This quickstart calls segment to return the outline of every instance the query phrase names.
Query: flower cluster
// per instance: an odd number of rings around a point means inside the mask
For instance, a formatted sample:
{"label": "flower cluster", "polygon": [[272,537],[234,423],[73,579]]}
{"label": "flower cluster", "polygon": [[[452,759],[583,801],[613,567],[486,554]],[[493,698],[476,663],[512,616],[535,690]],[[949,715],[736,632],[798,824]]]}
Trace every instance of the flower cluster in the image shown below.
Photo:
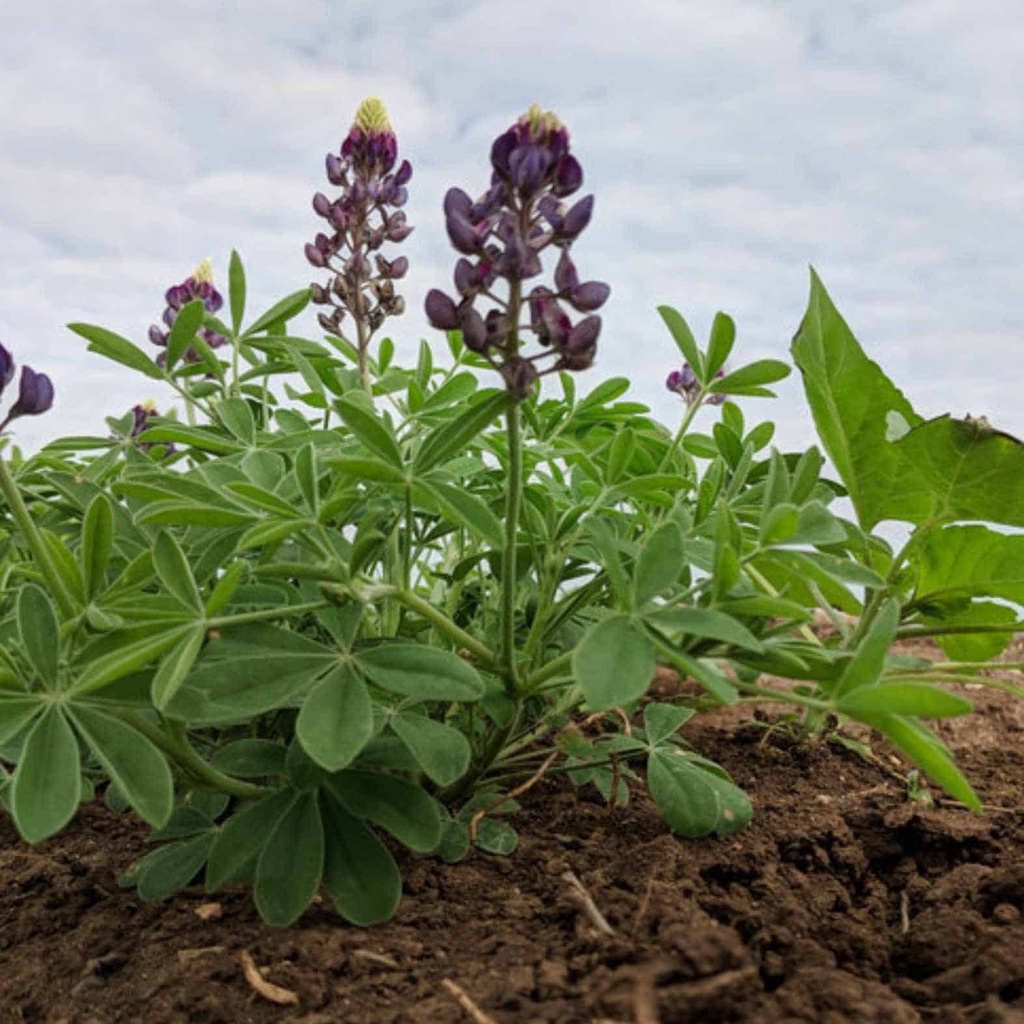
{"label": "flower cluster", "polygon": [[[133,417],[129,438],[140,451],[148,452],[154,447],[154,443],[135,441],[138,437],[152,426],[150,422],[151,418],[160,416],[153,399],[148,399],[132,407],[130,411]],[[160,446],[165,449],[165,454],[169,455],[175,453],[175,448],[173,444],[164,443]]]}
{"label": "flower cluster", "polygon": [[[22,367],[17,400],[0,423],[1,434],[11,421],[21,416],[43,414],[51,408],[54,397],[54,389],[50,378],[45,374],[36,372],[26,365]],[[0,343],[0,397],[13,379],[15,371],[15,363],[13,355]]]}
{"label": "flower cluster", "polygon": [[[539,376],[558,370],[586,370],[594,361],[601,320],[592,314],[609,298],[609,285],[595,281],[581,281],[569,249],[590,221],[594,200],[591,194],[569,205],[563,201],[582,187],[583,173],[580,164],[570,152],[569,133],[557,117],[535,105],[492,144],[492,186],[474,202],[462,189],[450,188],[444,200],[445,223],[453,247],[462,254],[453,272],[459,302],[437,288],[428,292],[425,311],[434,328],[460,331],[466,347],[484,356],[502,375],[508,387],[521,399],[530,395]],[[551,246],[559,251],[552,286],[538,285],[525,295],[522,283],[542,274],[540,254]],[[544,348],[539,354],[524,357],[520,352],[520,337],[523,330],[531,331]],[[475,308],[476,300],[482,297],[495,304],[484,314]],[[507,299],[494,294],[494,286],[500,278],[507,284]],[[538,361],[553,357],[547,369],[537,370]],[[566,307],[585,315],[574,323]],[[528,324],[519,323],[524,305],[529,311]]]}
{"label": "flower cluster", "polygon": [[[692,405],[699,397],[702,391],[702,387],[695,375],[689,363],[685,363],[681,371],[672,371],[668,376],[666,382],[667,389],[681,396],[687,405]],[[712,394],[707,397],[708,404],[721,405],[726,399],[726,395]],[[716,379],[725,377],[725,370],[719,370],[716,375]]]}
{"label": "flower cluster", "polygon": [[326,174],[330,183],[341,188],[340,196],[332,200],[319,191],[313,196],[313,210],[327,222],[327,230],[320,232],[305,248],[306,258],[315,267],[332,271],[333,277],[326,284],[317,282],[311,285],[312,302],[333,308],[318,315],[320,324],[327,332],[341,337],[341,324],[347,312],[356,321],[360,352],[363,357],[371,334],[379,328],[387,317],[400,315],[405,309],[404,298],[396,293],[394,282],[406,274],[410,262],[404,255],[387,259],[378,252],[385,242],[400,243],[413,231],[401,207],[406,203],[412,168],[406,159],[393,171],[397,158],[397,141],[383,103],[378,98],[368,98],[360,105],[353,124],[338,153],[326,156]]}
{"label": "flower cluster", "polygon": [[[215,314],[223,305],[223,298],[213,284],[213,272],[211,260],[205,259],[185,281],[168,289],[165,295],[166,306],[162,319],[168,330],[153,324],[149,330],[149,339],[153,344],[166,348],[170,331],[182,307],[195,300],[201,300],[208,313]],[[226,343],[226,337],[203,325],[196,334],[211,348],[216,348]],[[190,345],[184,354],[183,360],[188,363],[197,363],[201,361],[199,354]],[[162,366],[166,364],[166,353],[159,353],[157,363]]]}

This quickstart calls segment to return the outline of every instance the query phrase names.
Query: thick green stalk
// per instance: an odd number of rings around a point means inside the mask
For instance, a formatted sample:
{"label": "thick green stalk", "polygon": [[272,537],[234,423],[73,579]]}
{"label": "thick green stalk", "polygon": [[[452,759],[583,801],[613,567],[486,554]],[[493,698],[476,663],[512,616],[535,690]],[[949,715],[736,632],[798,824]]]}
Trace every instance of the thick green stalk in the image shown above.
{"label": "thick green stalk", "polygon": [[499,658],[490,648],[465,631],[438,609],[411,591],[396,588],[389,595],[409,609],[428,621],[462,648],[466,650],[486,668],[495,669],[499,663]]}
{"label": "thick green stalk", "polygon": [[523,488],[523,463],[521,429],[521,412],[517,402],[509,408],[506,417],[506,430],[508,446],[507,491],[505,530],[505,543],[502,562],[502,621],[501,625],[502,647],[501,653],[507,692],[512,699],[518,698],[519,690],[516,660],[515,630],[518,522]]}
{"label": "thick green stalk", "polygon": [[19,489],[4,459],[0,456],[0,490],[23,537],[30,549],[42,575],[65,617],[72,617],[76,611],[76,604],[54,562],[44,539],[33,521]]}

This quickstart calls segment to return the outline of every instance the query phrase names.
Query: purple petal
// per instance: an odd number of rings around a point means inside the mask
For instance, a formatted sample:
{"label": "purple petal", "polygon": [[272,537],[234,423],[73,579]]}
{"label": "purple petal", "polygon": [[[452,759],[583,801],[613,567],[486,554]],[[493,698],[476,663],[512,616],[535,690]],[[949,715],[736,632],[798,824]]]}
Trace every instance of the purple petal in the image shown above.
{"label": "purple petal", "polygon": [[38,373],[27,366],[23,366],[20,380],[18,400],[8,413],[8,420],[23,415],[39,415],[51,409],[54,397],[54,390],[51,380],[46,374]]}
{"label": "purple petal", "polygon": [[571,240],[576,238],[584,229],[590,221],[594,203],[594,196],[590,195],[576,203],[565,215],[559,234],[563,237]]}
{"label": "purple petal", "polygon": [[579,312],[592,312],[600,308],[607,300],[610,294],[610,287],[604,282],[591,281],[579,285],[573,289],[569,297],[570,302]]}
{"label": "purple petal", "polygon": [[443,330],[453,330],[459,328],[459,319],[455,303],[449,296],[437,289],[431,289],[426,296],[425,309],[429,322],[436,328]]}

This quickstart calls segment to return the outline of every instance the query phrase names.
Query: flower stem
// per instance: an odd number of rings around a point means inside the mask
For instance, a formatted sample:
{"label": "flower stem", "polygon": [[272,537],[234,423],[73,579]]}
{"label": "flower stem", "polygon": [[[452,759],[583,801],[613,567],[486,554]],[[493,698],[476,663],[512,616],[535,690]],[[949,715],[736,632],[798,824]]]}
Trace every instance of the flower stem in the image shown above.
{"label": "flower stem", "polygon": [[69,618],[76,613],[76,603],[54,562],[46,542],[33,521],[19,489],[4,459],[0,456],[0,490],[22,535],[30,549],[42,575],[59,606],[62,613]]}
{"label": "flower stem", "polygon": [[501,654],[508,695],[514,699],[518,697],[519,689],[516,661],[515,630],[518,521],[523,489],[523,461],[521,431],[521,413],[518,402],[508,408],[506,416],[506,429],[508,446],[507,495],[505,529],[505,543],[502,562],[502,639]]}

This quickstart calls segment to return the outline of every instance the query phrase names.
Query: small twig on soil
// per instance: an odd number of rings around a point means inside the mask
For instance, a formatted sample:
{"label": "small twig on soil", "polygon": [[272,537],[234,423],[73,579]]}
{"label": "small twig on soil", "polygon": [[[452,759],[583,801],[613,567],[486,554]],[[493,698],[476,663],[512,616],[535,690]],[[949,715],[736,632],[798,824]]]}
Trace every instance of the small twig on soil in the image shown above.
{"label": "small twig on soil", "polygon": [[177,958],[180,964],[184,964],[199,958],[224,952],[226,947],[222,945],[215,945],[206,947],[182,949],[177,952]]}
{"label": "small twig on soil", "polygon": [[654,984],[654,973],[651,968],[638,970],[634,983],[634,1000],[635,1024],[660,1024],[660,1017],[658,1012]]}
{"label": "small twig on soil", "polygon": [[909,910],[909,894],[905,891],[901,892],[900,905],[901,934],[905,935],[909,932],[911,924]]}
{"label": "small twig on soil", "polygon": [[267,981],[261,975],[248,951],[243,950],[240,955],[243,970],[246,980],[256,993],[265,999],[278,1005],[295,1005],[299,1003],[299,997],[297,993]]}
{"label": "small twig on soil", "polygon": [[353,957],[379,964],[391,968],[396,969],[400,966],[398,962],[388,955],[379,953],[369,950],[360,948],[352,951]]}
{"label": "small twig on soil", "polygon": [[541,780],[552,763],[559,755],[560,751],[555,751],[548,756],[533,775],[524,783],[503,795],[474,814],[469,823],[469,835],[472,842],[476,841],[479,824],[487,815],[511,799],[516,798],[524,793]]}
{"label": "small twig on soil", "polygon": [[653,872],[651,876],[648,880],[643,896],[635,914],[633,924],[630,931],[631,936],[635,937],[639,929],[641,923],[649,908],[654,886],[656,883],[656,878]]}
{"label": "small twig on soil", "polygon": [[611,936],[615,934],[615,931],[598,908],[578,877],[571,871],[564,871],[560,877],[570,885],[570,897],[580,910],[589,918],[591,922],[600,933]]}
{"label": "small twig on soil", "polygon": [[193,912],[197,918],[203,921],[210,921],[219,920],[223,915],[223,907],[221,903],[217,902],[209,902],[202,904],[195,908]]}
{"label": "small twig on soil", "polygon": [[498,1024],[495,1020],[480,1009],[462,988],[448,978],[442,980],[443,986],[455,999],[476,1024]]}

